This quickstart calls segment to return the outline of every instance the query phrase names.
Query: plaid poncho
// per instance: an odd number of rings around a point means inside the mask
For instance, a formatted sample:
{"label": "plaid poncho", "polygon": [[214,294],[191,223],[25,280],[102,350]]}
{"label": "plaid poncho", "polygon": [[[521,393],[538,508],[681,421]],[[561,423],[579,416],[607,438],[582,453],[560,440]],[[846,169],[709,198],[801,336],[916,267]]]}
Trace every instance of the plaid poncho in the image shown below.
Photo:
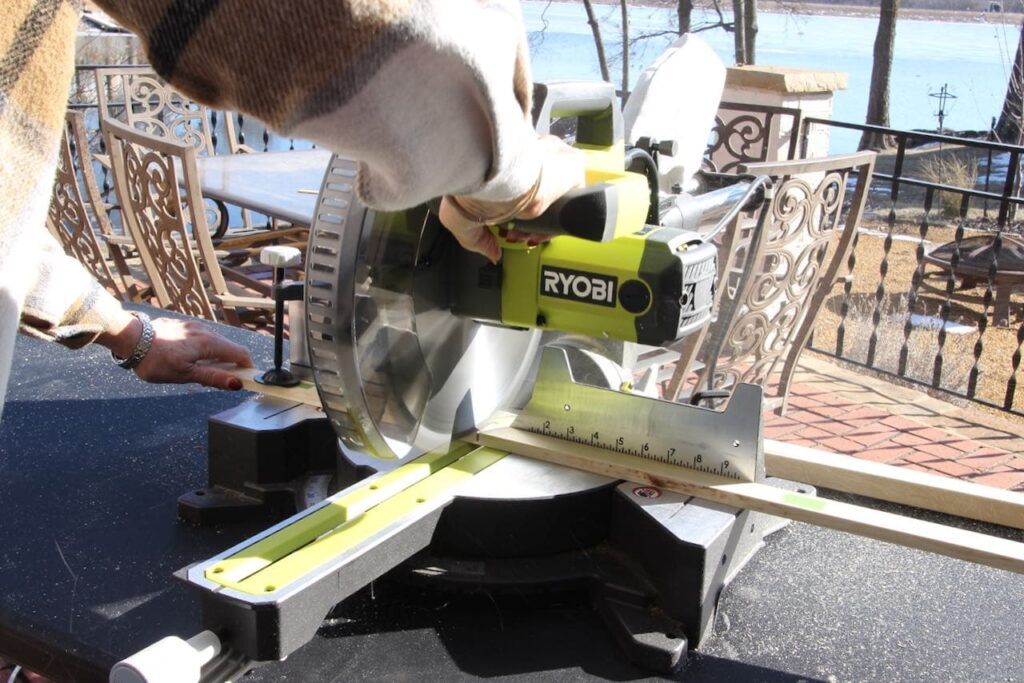
{"label": "plaid poncho", "polygon": [[[100,0],[95,3],[141,37],[152,65],[167,80],[194,99],[216,107],[244,111],[289,136],[306,138],[362,162],[358,189],[369,206],[400,209],[449,192],[500,202],[525,192],[536,180],[541,162],[529,117],[531,85],[522,22],[516,2],[465,0]],[[102,331],[118,303],[60,250],[44,228],[73,61],[74,43],[80,8],[76,0],[8,0],[0,27],[0,260],[0,408],[7,380],[16,326],[74,347],[89,343]]]}

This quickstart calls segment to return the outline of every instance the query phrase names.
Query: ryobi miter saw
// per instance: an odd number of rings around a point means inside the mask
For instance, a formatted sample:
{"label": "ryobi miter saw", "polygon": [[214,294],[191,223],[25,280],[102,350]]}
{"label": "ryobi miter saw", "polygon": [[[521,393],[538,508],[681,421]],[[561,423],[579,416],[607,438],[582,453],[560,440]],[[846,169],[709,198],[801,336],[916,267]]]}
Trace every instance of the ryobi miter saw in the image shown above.
{"label": "ryobi miter saw", "polygon": [[744,209],[759,206],[766,182],[751,177],[699,196],[658,192],[657,157],[674,152],[673,142],[645,139],[627,150],[614,90],[607,84],[561,83],[537,87],[535,119],[541,133],[569,118],[575,123],[575,144],[587,154],[587,187],[563,197],[545,216],[516,229],[550,234],[551,241],[534,247],[502,241],[503,257],[497,266],[459,248],[428,205],[389,214],[365,208],[354,193],[356,163],[335,157],[323,180],[307,256],[304,301],[291,314],[293,373],[307,365],[318,396],[308,381],[283,398],[264,397],[216,416],[210,420],[210,486],[181,498],[181,516],[199,523],[249,515],[297,513],[247,541],[181,573],[201,594],[205,632],[188,647],[182,640],[145,650],[114,668],[139,675],[153,658],[194,670],[223,647],[227,654],[203,670],[203,680],[225,680],[255,661],[281,659],[313,638],[330,609],[381,575],[459,590],[531,590],[550,586],[585,588],[630,658],[656,670],[673,671],[708,630],[719,592],[780,522],[769,517],[516,455],[513,449],[480,448],[474,434],[492,424],[560,439],[567,453],[581,444],[739,480],[763,480],[760,388],[738,385],[724,411],[656,399],[657,367],[638,379],[629,369],[630,345],[665,346],[704,327],[712,315],[718,271],[714,234]]}
{"label": "ryobi miter saw", "polygon": [[[622,121],[612,88],[602,83],[562,83],[537,86],[535,116],[539,131],[546,134],[551,120],[572,117],[576,122],[575,145],[587,155],[587,187],[569,193],[538,220],[516,224],[519,230],[551,234],[552,241],[535,247],[504,242],[501,262],[495,265],[458,247],[426,205],[405,212],[383,213],[363,208],[354,192],[355,163],[335,158],[324,181],[307,261],[306,314],[312,370],[328,416],[346,446],[382,458],[405,458],[433,450],[507,406],[528,383],[542,332],[662,347],[703,327],[710,319],[718,270],[714,231],[697,232],[700,222],[716,214],[723,225],[748,202],[756,201],[761,183],[741,182],[698,199],[680,194],[660,200],[654,154],[673,145],[645,140],[645,148],[624,149]],[[674,216],[677,225],[662,225],[662,214]],[[639,165],[646,173],[627,170]]]}

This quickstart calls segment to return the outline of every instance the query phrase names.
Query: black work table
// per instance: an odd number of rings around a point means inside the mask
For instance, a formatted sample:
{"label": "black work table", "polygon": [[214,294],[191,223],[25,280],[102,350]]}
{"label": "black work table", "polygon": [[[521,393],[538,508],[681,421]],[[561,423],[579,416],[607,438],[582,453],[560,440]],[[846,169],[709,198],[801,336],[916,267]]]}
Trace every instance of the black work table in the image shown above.
{"label": "black work table", "polygon": [[[175,570],[214,555],[259,530],[255,525],[227,524],[214,528],[193,528],[176,520],[176,497],[205,483],[205,418],[245,400],[246,396],[191,387],[145,385],[113,365],[103,348],[73,352],[23,337],[17,344],[14,369],[0,431],[0,589],[0,654],[61,681],[105,681],[111,664],[168,634],[190,637],[200,630],[198,597],[171,576]],[[1024,681],[1024,577],[796,523],[775,535],[724,594],[714,632],[676,678],[689,681]],[[518,597],[443,594],[378,582],[342,604],[315,639],[284,662],[260,666],[246,681],[448,680],[502,676],[548,680],[599,678],[631,680],[650,676],[625,660],[598,618],[577,595]],[[251,346],[259,365],[269,360],[270,339],[228,328],[226,334]]]}

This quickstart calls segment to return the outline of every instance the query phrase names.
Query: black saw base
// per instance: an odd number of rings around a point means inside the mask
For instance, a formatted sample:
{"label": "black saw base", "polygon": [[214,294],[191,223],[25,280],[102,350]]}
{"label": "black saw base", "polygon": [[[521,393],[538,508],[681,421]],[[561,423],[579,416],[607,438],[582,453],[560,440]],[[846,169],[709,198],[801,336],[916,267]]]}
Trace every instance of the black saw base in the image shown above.
{"label": "black saw base", "polygon": [[[375,576],[435,590],[540,597],[583,592],[629,658],[636,664],[657,672],[674,673],[685,661],[687,649],[698,646],[709,631],[721,591],[763,543],[764,537],[782,525],[782,520],[706,502],[648,486],[597,478],[581,485],[574,470],[544,465],[547,494],[518,497],[459,495],[437,514],[423,519],[379,551],[373,549],[364,556],[359,576]],[[281,518],[307,506],[310,481],[329,479],[324,495],[341,489],[373,473],[364,462],[348,459],[337,447],[325,418],[281,411],[275,403],[256,400],[210,419],[210,481],[203,494],[189,493],[179,501],[179,513],[190,521],[203,523],[246,518]],[[276,603],[253,607],[204,595],[204,627],[237,633],[230,645],[256,660],[278,659],[309,639],[322,624],[333,594],[342,597],[356,592],[361,583],[341,591],[316,589]],[[359,581],[350,573],[339,573],[339,582]]]}

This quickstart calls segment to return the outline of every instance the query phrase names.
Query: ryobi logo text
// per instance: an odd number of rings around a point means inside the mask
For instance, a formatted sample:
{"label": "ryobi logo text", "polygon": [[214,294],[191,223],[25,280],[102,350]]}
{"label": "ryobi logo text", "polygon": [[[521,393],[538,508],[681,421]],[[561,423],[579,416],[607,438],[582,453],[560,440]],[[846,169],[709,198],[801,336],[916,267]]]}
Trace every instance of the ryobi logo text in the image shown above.
{"label": "ryobi logo text", "polygon": [[544,266],[541,273],[540,291],[542,295],[593,304],[614,307],[616,299],[617,278],[609,276],[580,271]]}

